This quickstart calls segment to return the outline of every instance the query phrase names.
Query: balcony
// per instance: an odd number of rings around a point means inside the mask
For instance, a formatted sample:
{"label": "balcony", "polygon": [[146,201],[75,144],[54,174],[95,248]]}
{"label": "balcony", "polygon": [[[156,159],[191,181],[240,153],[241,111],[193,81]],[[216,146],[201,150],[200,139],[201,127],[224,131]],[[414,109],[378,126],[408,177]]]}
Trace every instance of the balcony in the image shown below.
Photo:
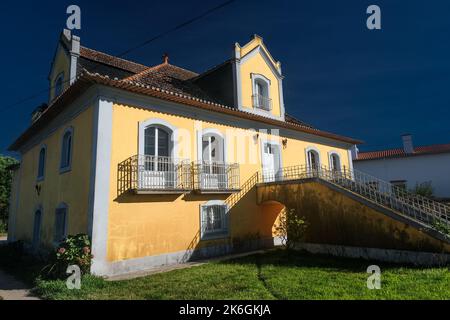
{"label": "balcony", "polygon": [[239,164],[235,163],[231,164],[215,162],[202,161],[194,164],[193,167],[194,189],[198,192],[203,194],[212,193],[231,193],[238,192],[240,187],[239,172]]}
{"label": "balcony", "polygon": [[260,109],[266,111],[271,111],[272,109],[272,99],[262,95],[256,94],[257,95],[252,95],[253,105],[254,108]]}
{"label": "balcony", "polygon": [[118,195],[122,194],[126,192],[131,191],[137,194],[170,194],[185,193],[192,190],[192,167],[188,159],[178,159],[167,157],[160,157],[144,155],[137,155],[127,159],[118,165]]}

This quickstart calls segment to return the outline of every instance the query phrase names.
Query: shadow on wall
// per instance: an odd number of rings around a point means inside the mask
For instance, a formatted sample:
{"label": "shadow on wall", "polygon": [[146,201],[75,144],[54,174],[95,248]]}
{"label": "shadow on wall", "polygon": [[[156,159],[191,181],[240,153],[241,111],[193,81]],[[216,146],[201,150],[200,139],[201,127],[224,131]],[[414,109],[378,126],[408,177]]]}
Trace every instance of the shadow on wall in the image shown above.
{"label": "shadow on wall", "polygon": [[120,203],[140,203],[163,202],[173,202],[183,195],[177,194],[136,194],[132,191],[128,191],[119,195],[114,201]]}
{"label": "shadow on wall", "polygon": [[[233,253],[243,252],[273,247],[274,245],[273,233],[275,224],[279,215],[286,207],[280,203],[273,202],[260,206],[256,204],[256,185],[258,182],[258,174],[255,174],[244,183],[241,187],[241,191],[233,194],[227,197],[223,195],[223,199],[229,207],[229,220],[232,227],[230,237],[225,239],[209,240],[201,240],[200,230],[196,233],[191,241],[182,261],[187,261],[223,255]],[[187,201],[206,201],[211,199],[210,195],[187,194],[183,199]]]}
{"label": "shadow on wall", "polygon": [[440,240],[435,238],[413,226],[389,216],[379,210],[372,208],[362,201],[354,199],[337,190],[316,181],[299,183],[283,184],[258,187],[258,202],[263,204],[276,200],[290,208],[294,208],[305,217],[309,227],[306,232],[305,242],[309,243],[360,247],[419,251],[440,253],[444,252],[450,252],[450,245]]}

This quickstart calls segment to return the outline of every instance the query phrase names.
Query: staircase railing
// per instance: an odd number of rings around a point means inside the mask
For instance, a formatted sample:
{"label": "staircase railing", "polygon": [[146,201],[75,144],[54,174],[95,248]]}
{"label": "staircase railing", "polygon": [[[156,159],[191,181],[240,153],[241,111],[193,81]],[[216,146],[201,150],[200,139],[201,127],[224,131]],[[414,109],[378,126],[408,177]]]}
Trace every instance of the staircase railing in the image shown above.
{"label": "staircase railing", "polygon": [[312,178],[318,178],[355,193],[371,201],[400,213],[437,230],[444,226],[444,228],[450,228],[450,207],[428,198],[413,193],[375,177],[357,170],[349,170],[345,168],[342,170],[335,170],[324,167],[312,167],[304,165],[288,167],[275,171],[271,170],[262,172],[262,182],[286,181],[299,179]]}

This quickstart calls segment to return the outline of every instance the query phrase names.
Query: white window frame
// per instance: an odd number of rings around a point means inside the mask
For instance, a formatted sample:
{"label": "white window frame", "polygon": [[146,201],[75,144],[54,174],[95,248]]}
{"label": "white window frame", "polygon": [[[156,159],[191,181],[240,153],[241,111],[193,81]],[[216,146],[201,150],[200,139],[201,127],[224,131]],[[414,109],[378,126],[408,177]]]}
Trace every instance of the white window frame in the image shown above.
{"label": "white window frame", "polygon": [[309,153],[312,152],[316,153],[317,158],[318,166],[317,170],[320,170],[321,166],[321,159],[320,152],[316,147],[312,147],[312,146],[305,149],[306,165],[306,166],[309,170],[311,166],[312,168],[310,161]]}
{"label": "white window frame", "polygon": [[[331,171],[340,172],[342,171],[342,164],[340,155],[335,151],[331,151],[328,153],[329,167],[329,168]],[[337,158],[339,168],[335,169],[333,165],[333,156],[336,156]]]}
{"label": "white window frame", "polygon": [[[138,143],[138,155],[145,155],[145,130],[150,127],[161,128],[169,133],[169,158],[176,158],[178,150],[177,149],[177,131],[178,133],[177,127],[173,126],[168,122],[162,119],[157,118],[154,118],[139,122]],[[157,153],[156,149],[154,153]]]}
{"label": "white window frame", "polygon": [[[53,242],[55,246],[58,246],[61,242],[61,240],[67,237],[68,233],[68,229],[69,211],[69,206],[65,203],[61,203],[55,210],[54,223]],[[57,239],[57,229],[56,231],[57,223],[57,215],[58,211],[64,209],[65,211],[65,216],[63,228],[64,228],[61,239]]]}
{"label": "white window frame", "polygon": [[[230,228],[230,223],[229,206],[225,202],[218,200],[212,200],[200,206],[200,228],[201,240],[205,240],[218,239],[226,238],[229,236]],[[214,206],[218,206],[223,207],[222,225],[222,229],[215,231],[210,231],[208,232],[204,229],[207,227],[202,224],[205,222],[204,215],[205,210],[209,207],[213,207]]]}
{"label": "white window frame", "polygon": [[256,74],[252,73],[251,76],[253,93],[252,94],[252,105],[253,109],[264,112],[269,113],[271,113],[272,109],[272,106],[269,111],[262,108],[254,106],[253,96],[254,96],[260,93],[257,87],[257,83],[259,82],[263,82],[267,89],[267,99],[271,99],[271,91],[270,93],[271,85],[271,80],[264,76],[260,74]]}
{"label": "white window frame", "polygon": [[[69,171],[71,170],[72,160],[74,152],[74,131],[73,127],[69,127],[64,130],[64,131],[62,135],[61,142],[61,146],[60,163],[59,168],[60,166],[60,173],[64,173]],[[68,132],[69,133],[70,133],[71,138],[70,147],[70,151],[71,149],[70,155],[68,158],[68,164],[63,164],[63,154],[67,152],[64,148],[64,138]]]}
{"label": "white window frame", "polygon": [[[42,145],[39,150],[38,158],[37,177],[37,181],[43,181],[45,178],[46,169],[47,155],[47,147],[46,145]],[[42,175],[40,175],[41,161],[41,153],[43,149],[45,153],[42,165]]]}

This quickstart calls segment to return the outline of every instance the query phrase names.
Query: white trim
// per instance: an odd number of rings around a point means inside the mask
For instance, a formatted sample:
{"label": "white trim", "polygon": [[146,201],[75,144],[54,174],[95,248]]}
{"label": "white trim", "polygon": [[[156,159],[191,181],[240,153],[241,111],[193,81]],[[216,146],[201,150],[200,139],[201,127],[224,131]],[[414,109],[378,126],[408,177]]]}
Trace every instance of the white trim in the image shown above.
{"label": "white trim", "polygon": [[269,144],[277,146],[279,153],[278,151],[279,157],[279,169],[282,169],[284,165],[283,160],[282,147],[280,141],[279,142],[280,137],[278,135],[276,140],[264,138],[260,138],[260,161],[261,169],[264,170],[264,146],[265,144]]}
{"label": "white trim", "polygon": [[198,160],[201,161],[203,160],[203,137],[204,135],[213,134],[218,136],[222,139],[223,143],[223,151],[222,149],[223,157],[223,163],[227,163],[228,159],[227,148],[227,138],[222,132],[217,129],[213,128],[208,128],[200,130],[199,129],[200,136],[197,138],[199,139],[197,144],[198,148],[197,153]]}
{"label": "white trim", "polygon": [[251,73],[250,75],[252,83],[252,108],[255,110],[253,111],[258,110],[263,112],[266,113],[272,114],[273,107],[272,105],[270,110],[265,110],[260,108],[256,108],[254,104],[253,96],[258,94],[259,95],[263,96],[258,92],[257,87],[257,81],[259,80],[265,84],[267,92],[267,99],[271,99],[271,82],[268,78],[261,74]]}
{"label": "white trim", "polygon": [[354,180],[354,170],[353,161],[352,150],[350,150],[352,149],[348,150],[348,156],[349,168],[351,175],[351,179]]}
{"label": "white trim", "polygon": [[309,158],[308,154],[310,151],[314,151],[317,154],[318,158],[318,168],[319,170],[322,165],[322,163],[320,151],[317,147],[313,146],[308,146],[305,150],[305,157],[306,163],[305,161],[307,168],[310,164],[309,162]]}
{"label": "white trim", "polygon": [[283,79],[279,79],[278,82],[279,99],[280,111],[280,115],[283,121],[285,121],[285,108],[284,101],[283,84]]}
{"label": "white trim", "polygon": [[233,86],[234,94],[234,103],[236,108],[240,110],[244,109],[243,108],[242,103],[242,89],[241,76],[241,72],[240,67],[241,69],[240,59],[236,58],[232,65],[232,68],[234,80],[234,88]]}
{"label": "white trim", "polygon": [[[59,170],[60,174],[65,173],[69,171],[71,171],[72,160],[74,151],[74,130],[73,126],[70,126],[64,130],[62,136],[61,135],[60,153]],[[69,164],[63,167],[62,165],[63,155],[65,151],[63,148],[64,144],[64,138],[66,134],[66,133],[70,132],[71,136],[70,151],[70,156],[68,160]]]}
{"label": "white trim", "polygon": [[[222,239],[230,237],[230,206],[222,200],[211,200],[201,205],[200,206],[199,218],[200,220],[200,240],[205,240]],[[212,233],[204,233],[203,229],[202,222],[203,209],[212,206],[220,206],[225,208],[225,212],[224,221],[226,225],[225,228],[222,232]]]}
{"label": "white trim", "polygon": [[342,169],[342,164],[341,157],[337,151],[336,150],[332,150],[327,153],[328,155],[328,166],[330,170],[334,169],[333,167],[332,156],[335,155],[336,155],[338,159],[339,169],[338,171],[341,171]]}
{"label": "white trim", "polygon": [[94,189],[92,209],[92,253],[94,256],[91,271],[95,274],[106,274],[108,269],[107,260],[107,248],[109,219],[108,214],[109,210],[111,167],[112,137],[113,103],[102,98],[98,99],[98,123],[95,134],[95,143],[96,147],[95,158],[96,168],[95,172]]}
{"label": "white trim", "polygon": [[[42,144],[39,149],[38,157],[37,178],[36,177],[37,182],[41,182],[45,180],[46,169],[47,159],[47,146],[46,144]],[[40,163],[40,155],[43,149],[45,150],[45,153],[43,167],[43,172],[42,176],[39,175]]]}
{"label": "white trim", "polygon": [[[145,129],[151,126],[160,126],[165,127],[172,132],[169,132],[170,136],[170,143],[169,148],[170,153],[169,157],[176,158],[178,157],[178,128],[174,126],[165,120],[158,118],[153,118],[143,121],[139,122],[138,145],[138,155],[144,155],[145,147]],[[156,145],[155,150],[156,152]]]}
{"label": "white trim", "polygon": [[[241,129],[265,130],[269,126],[279,131],[281,136],[288,138],[295,139],[311,143],[324,144],[338,148],[348,149],[352,144],[341,141],[319,136],[312,133],[308,133],[268,124],[257,121],[244,118],[237,115],[230,115],[218,112],[192,107],[187,108],[186,105],[181,104],[146,96],[141,94],[132,93],[128,91],[107,87],[101,86],[100,91],[105,96],[111,97],[111,100],[118,104],[127,105],[171,115],[176,115],[201,121],[230,126],[230,124]],[[261,116],[278,120],[282,118],[265,113]],[[244,111],[251,114],[259,113],[249,111]]]}
{"label": "white trim", "polygon": [[267,53],[265,49],[262,49],[261,45],[258,45],[243,57],[240,59],[241,63],[245,63],[245,62],[258,54],[262,54],[261,55],[265,61],[269,66],[274,74],[278,79],[283,78],[283,77],[277,66],[273,64],[272,60],[270,58]]}

